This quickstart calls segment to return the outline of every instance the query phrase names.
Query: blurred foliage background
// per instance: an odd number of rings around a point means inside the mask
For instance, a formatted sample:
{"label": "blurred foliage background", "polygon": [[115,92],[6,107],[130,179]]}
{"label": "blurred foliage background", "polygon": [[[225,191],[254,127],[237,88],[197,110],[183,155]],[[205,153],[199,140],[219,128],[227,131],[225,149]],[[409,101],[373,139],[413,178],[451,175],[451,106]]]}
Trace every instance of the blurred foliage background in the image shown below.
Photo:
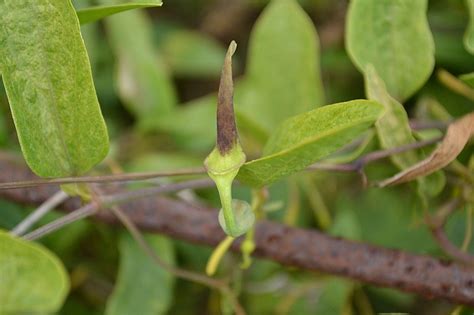
{"label": "blurred foliage background", "polygon": [[[226,47],[232,39],[239,44],[233,63],[236,80],[236,107],[243,144],[249,158],[258,157],[269,132],[285,117],[323,105],[365,97],[363,78],[349,58],[344,47],[344,26],[348,1],[300,0],[299,4],[304,11],[274,12],[270,20],[260,17],[269,0],[167,0],[161,8],[132,11],[109,17],[98,23],[83,25],[82,31],[91,62],[96,87],[112,143],[112,150],[98,171],[153,171],[199,166],[213,147],[215,139],[215,96]],[[79,221],[41,240],[61,258],[71,275],[72,290],[60,314],[72,315],[93,314],[229,314],[228,305],[219,294],[197,284],[176,279],[152,263],[124,230],[93,221]],[[421,214],[422,204],[416,190],[411,185],[382,189],[364,189],[358,175],[329,172],[315,172],[293,176],[271,186],[268,217],[295,226],[319,229],[331,234],[387,247],[443,257],[443,253],[432,239]],[[240,256],[227,254],[217,274],[232,277],[245,309],[251,314],[374,314],[384,312],[405,312],[415,314],[449,314],[454,307],[442,301],[426,301],[413,295],[363,284],[326,275],[287,268],[268,261],[256,260],[249,270],[239,270]],[[474,58],[464,48],[462,38],[468,22],[468,13],[464,2],[457,0],[430,0],[428,17],[436,48],[436,68],[426,85],[403,104],[411,118],[441,120],[462,115],[473,110],[473,102],[442,85],[435,74],[442,67],[456,76],[474,71]],[[149,242],[165,260],[178,266],[202,272],[212,249],[186,243],[157,235],[147,235]],[[0,98],[0,144],[4,150],[20,151],[6,98],[2,90]],[[1,200],[0,228],[10,229],[32,210]],[[447,232],[455,244],[461,244],[466,234],[466,211],[459,209],[449,222]],[[366,169],[369,179],[380,179],[397,171],[387,160],[368,165]],[[180,197],[219,206],[217,193],[211,189],[198,194],[188,190]],[[286,50],[298,55],[313,54],[304,60],[267,60],[271,50]],[[453,191],[447,189],[429,201],[429,210],[434,211]],[[378,143],[369,135],[359,154],[377,149]],[[77,9],[110,1],[75,0]],[[250,189],[237,187],[236,197],[249,200]],[[472,144],[458,159],[466,165],[473,150]],[[53,213],[42,222],[58,216]],[[301,22],[301,13],[309,17]],[[267,89],[269,80],[273,85]]]}

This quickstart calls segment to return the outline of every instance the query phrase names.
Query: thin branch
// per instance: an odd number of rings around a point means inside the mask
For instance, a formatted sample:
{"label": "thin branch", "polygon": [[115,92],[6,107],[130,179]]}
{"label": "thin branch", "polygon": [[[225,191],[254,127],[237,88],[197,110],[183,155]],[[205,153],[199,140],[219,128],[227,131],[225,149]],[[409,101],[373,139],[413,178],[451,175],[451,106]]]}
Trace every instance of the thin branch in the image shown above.
{"label": "thin branch", "polygon": [[449,122],[445,121],[429,120],[418,120],[410,119],[409,122],[410,127],[412,130],[416,130],[437,129],[444,130],[448,127],[449,123]]}
{"label": "thin branch", "polygon": [[[100,200],[100,207],[107,207],[137,199],[155,195],[162,193],[176,192],[184,189],[209,187],[213,185],[212,181],[208,179],[203,179],[199,180],[193,180],[177,183],[167,184],[159,187],[149,188],[103,196]],[[94,214],[98,211],[99,207],[97,203],[90,203],[82,207],[29,233],[24,236],[25,239],[30,240],[35,240],[49,234],[62,228],[65,226]]]}
{"label": "thin branch", "polygon": [[472,223],[473,215],[473,206],[470,204],[467,205],[466,214],[466,230],[464,239],[462,244],[461,249],[463,252],[467,252],[472,239],[473,227],[473,221]]}
{"label": "thin branch", "polygon": [[215,184],[211,179],[207,178],[205,179],[200,179],[168,184],[156,187],[147,188],[123,192],[115,194],[102,196],[101,199],[102,203],[106,206],[127,202],[132,200],[139,199],[152,196],[159,194],[173,192],[182,190],[187,189],[195,189],[213,187]]}
{"label": "thin branch", "polygon": [[343,164],[330,164],[322,162],[313,164],[306,169],[310,170],[323,170],[327,171],[350,172],[362,172],[365,166],[369,163],[401,153],[415,149],[421,148],[427,146],[434,144],[442,140],[442,137],[437,137],[429,139],[407,144],[401,146],[388,149],[380,150],[369,153],[360,157],[352,162]]}
{"label": "thin branch", "polygon": [[189,271],[176,268],[168,264],[159,257],[153,249],[149,245],[143,236],[140,231],[132,221],[122,212],[118,206],[112,206],[108,208],[119,220],[130,233],[134,239],[146,254],[152,258],[156,264],[172,274],[178,277],[205,285],[206,286],[218,289],[226,285],[224,281],[205,276],[201,274]]}
{"label": "thin branch", "polygon": [[24,234],[28,230],[39,220],[45,215],[63,202],[69,197],[64,191],[61,190],[57,192],[42,204],[23,220],[16,226],[12,230],[10,233],[18,236]]}
{"label": "thin branch", "polygon": [[94,214],[98,211],[99,207],[96,203],[90,203],[66,215],[43,226],[23,236],[24,239],[29,240],[35,240],[45,236],[64,227],[65,226]]}
{"label": "thin branch", "polygon": [[[378,246],[332,237],[316,231],[290,227],[278,223],[260,220],[255,227],[255,255],[289,266],[350,278],[367,283],[414,293],[431,298],[445,299],[454,303],[474,306],[474,273],[472,268],[455,262],[449,262],[425,255],[413,254],[399,250],[388,249]],[[132,201],[122,205],[122,210],[138,228],[144,231],[164,234],[174,238],[204,245],[215,246],[225,236],[217,221],[217,210],[190,203],[159,196]],[[32,189],[5,190],[0,191],[0,195],[7,199],[18,203],[39,205],[57,191],[57,187],[36,187]],[[35,176],[25,167],[19,166],[10,161],[0,160],[0,180],[27,180]],[[110,212],[101,211],[96,214],[96,218],[110,224],[117,224],[117,220]],[[63,211],[71,211],[78,208],[77,199],[72,199],[62,204]],[[241,239],[237,239],[232,247],[232,251],[240,251]],[[118,187],[114,187],[116,194],[120,191]]]}
{"label": "thin branch", "polygon": [[111,206],[109,208],[131,234],[134,239],[137,243],[148,256],[152,258],[154,262],[165,270],[177,277],[198,283],[219,290],[227,295],[230,299],[237,315],[242,315],[246,314],[243,308],[240,304],[232,291],[228,286],[226,282],[197,273],[172,266],[163,261],[149,245],[138,228],[136,226],[118,206]]}
{"label": "thin branch", "polygon": [[9,189],[15,189],[33,187],[45,185],[53,185],[75,183],[101,183],[120,182],[144,180],[162,177],[182,176],[189,175],[201,175],[206,173],[205,168],[191,168],[189,169],[185,169],[172,171],[158,172],[147,172],[131,173],[107,175],[94,176],[71,177],[48,179],[38,179],[14,182],[0,183],[0,190]]}
{"label": "thin branch", "polygon": [[470,266],[474,266],[474,256],[471,255],[463,251],[452,243],[447,236],[444,230],[445,224],[450,214],[452,214],[461,203],[460,199],[453,199],[440,208],[437,212],[433,218],[426,218],[432,234],[438,245],[442,248],[444,252],[454,259],[459,261]]}
{"label": "thin branch", "polygon": [[431,230],[434,237],[439,245],[443,250],[447,254],[454,259],[471,266],[474,266],[474,256],[471,255],[461,250],[451,242],[444,231],[441,227],[435,227],[431,229]]}

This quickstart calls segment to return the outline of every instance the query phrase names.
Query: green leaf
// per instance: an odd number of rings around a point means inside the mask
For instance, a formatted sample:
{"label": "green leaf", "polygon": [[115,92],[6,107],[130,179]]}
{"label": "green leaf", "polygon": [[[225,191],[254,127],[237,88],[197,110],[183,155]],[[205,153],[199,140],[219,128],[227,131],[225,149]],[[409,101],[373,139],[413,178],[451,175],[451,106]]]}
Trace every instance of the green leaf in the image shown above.
{"label": "green leaf", "polygon": [[145,130],[152,130],[158,127],[158,119],[172,111],[177,101],[175,90],[164,63],[153,44],[150,21],[143,12],[131,11],[114,16],[108,17],[105,21],[107,31],[116,57],[117,67],[117,86],[119,94],[129,111],[137,118],[139,127]]}
{"label": "green leaf", "polygon": [[[110,315],[126,315],[130,314],[153,315],[166,314],[171,304],[173,296],[174,279],[172,275],[167,271],[158,266],[128,234],[123,234],[120,241],[120,267],[116,285],[112,294],[108,301],[105,314]],[[171,241],[165,237],[152,235],[147,235],[146,239],[148,243],[156,252],[159,257],[169,264],[174,266],[174,252]]]}
{"label": "green leaf", "polygon": [[465,32],[464,37],[463,39],[466,50],[470,52],[472,54],[474,54],[474,0],[465,0],[467,8],[468,8],[469,16],[469,22]]}
{"label": "green leaf", "polygon": [[0,314],[35,313],[54,313],[60,308],[69,290],[69,280],[65,269],[60,260],[41,245],[23,240],[12,236],[4,231],[0,231]]}
{"label": "green leaf", "polygon": [[346,150],[344,149],[340,152],[336,152],[334,155],[330,156],[323,161],[326,163],[339,164],[348,163],[352,161],[361,156],[363,152],[367,151],[367,147],[368,149],[372,143],[375,143],[374,139],[375,133],[372,129],[362,136],[361,141],[355,148],[351,148],[351,150]]}
{"label": "green leaf", "polygon": [[406,190],[394,189],[393,188],[381,189],[370,188],[353,194],[347,192],[340,192],[335,205],[336,213],[347,212],[352,212],[355,217],[358,224],[358,231],[362,233],[357,238],[357,240],[385,247],[407,250],[412,252],[425,254],[436,249],[436,245],[431,236],[427,226],[418,224],[421,218],[414,216],[414,211],[417,211],[417,202],[415,194]]}
{"label": "green leaf", "polygon": [[27,0],[17,1],[1,0],[0,8],[0,67],[22,150],[28,164],[34,172],[43,177],[53,177],[77,175],[84,173],[104,158],[108,151],[108,139],[106,127],[102,116],[92,80],[89,60],[81,37],[79,24],[74,9],[69,0],[56,1],[42,0]]}
{"label": "green leaf", "polygon": [[464,74],[459,77],[460,81],[461,80],[472,88],[474,88],[474,72],[466,74]]}
{"label": "green leaf", "polygon": [[320,77],[319,66],[319,51],[318,36],[311,20],[295,0],[277,0],[271,2],[265,9],[255,24],[250,38],[248,56],[248,65],[245,80],[245,90],[241,93],[236,87],[235,104],[235,109],[238,115],[243,115],[249,121],[262,128],[269,134],[280,123],[287,118],[297,114],[305,112],[317,106],[323,105],[323,89]]}
{"label": "green leaf", "polygon": [[173,74],[180,77],[203,78],[218,78],[220,74],[226,51],[216,40],[201,33],[187,30],[176,30],[167,35],[163,40],[160,46],[164,59],[172,70]]}
{"label": "green leaf", "polygon": [[323,287],[319,296],[315,312],[312,314],[318,315],[322,315],[343,314],[347,304],[350,300],[351,293],[353,290],[353,284],[346,280],[338,278],[333,277],[328,280],[324,281]]}
{"label": "green leaf", "polygon": [[[385,113],[375,124],[380,145],[383,149],[387,149],[415,142],[415,139],[410,128],[407,113],[402,104],[389,95],[381,78],[378,76],[376,71],[372,65],[368,65],[365,77],[366,93],[368,98],[378,102],[384,106],[386,110]],[[424,157],[421,151],[412,150],[390,156],[391,161],[401,170],[405,169],[415,164]],[[427,192],[431,195],[435,195],[444,187],[444,178],[441,173],[436,173],[428,177],[419,179],[419,183],[423,191]]]}
{"label": "green leaf", "polygon": [[355,100],[327,106],[290,118],[283,123],[270,138],[264,150],[264,154],[262,158],[245,163],[240,170],[237,179],[243,183],[258,187],[271,183],[282,177],[301,170],[318,160],[334,152],[367,130],[377,119],[383,111],[383,107],[375,102],[366,100]]}
{"label": "green leaf", "polygon": [[108,16],[133,9],[153,7],[162,6],[162,0],[136,0],[120,4],[108,5],[95,6],[77,10],[77,15],[81,24],[84,24],[96,21]]}
{"label": "green leaf", "polygon": [[217,96],[213,94],[205,96],[181,105],[170,115],[159,117],[157,122],[161,129],[171,133],[175,139],[175,142],[185,147],[200,150],[206,149],[207,150],[215,144],[216,122],[216,112]]}
{"label": "green leaf", "polygon": [[426,17],[427,0],[407,0],[391,1],[369,0],[352,0],[349,7],[346,26],[346,47],[351,58],[360,71],[365,73],[367,64],[373,64],[375,68],[387,86],[388,92],[399,100],[403,100],[414,94],[428,79],[434,67],[434,47],[433,40]]}

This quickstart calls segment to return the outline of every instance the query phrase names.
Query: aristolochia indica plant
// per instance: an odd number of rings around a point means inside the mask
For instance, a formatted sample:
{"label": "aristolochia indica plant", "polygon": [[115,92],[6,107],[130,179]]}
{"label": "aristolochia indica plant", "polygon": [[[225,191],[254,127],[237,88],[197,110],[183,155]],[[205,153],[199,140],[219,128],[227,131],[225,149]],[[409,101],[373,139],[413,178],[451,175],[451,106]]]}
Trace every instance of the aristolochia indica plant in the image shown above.
{"label": "aristolochia indica plant", "polygon": [[[369,146],[370,138],[344,157],[346,162],[354,160],[362,151],[375,146],[387,151],[413,144],[420,135],[413,132],[403,102],[415,94],[431,75],[436,62],[434,41],[427,19],[427,0],[351,0],[348,8],[345,37],[347,53],[364,77],[367,98],[325,105],[322,81],[320,77],[318,35],[311,20],[295,0],[271,0],[254,27],[250,38],[246,73],[235,84],[235,116],[232,64],[236,43],[231,43],[224,58],[224,48],[215,60],[224,59],[217,99],[217,137],[214,148],[204,161],[206,171],[217,187],[221,203],[218,220],[227,237],[215,258],[220,257],[235,238],[247,232],[247,240],[253,238],[254,210],[260,215],[254,196],[252,202],[254,209],[246,201],[232,199],[232,185],[235,179],[242,185],[258,190],[310,166],[364,135],[370,129],[379,141]],[[102,5],[75,10],[70,0],[0,0],[0,70],[24,158],[33,172],[42,177],[77,177],[89,171],[106,157],[109,147],[108,133],[95,91],[89,58],[79,26],[130,9],[162,5],[160,0],[137,1],[99,0]],[[215,94],[187,106],[177,106],[177,93],[153,45],[151,28],[143,15],[133,12],[107,19],[105,27],[118,63],[117,67],[119,96],[142,131],[159,131],[191,142],[200,141],[200,149],[209,150],[214,141],[214,132],[209,129],[214,120]],[[66,271],[57,258],[44,248],[0,231],[0,313],[55,313],[60,308],[69,287]],[[418,193],[429,197],[439,194],[446,182],[443,173],[437,171],[454,160],[474,132],[472,114],[451,125],[441,146],[429,156],[423,151],[399,152],[389,158],[401,172],[380,186],[417,179]],[[261,156],[248,162],[239,140],[236,118],[242,134],[253,139]],[[140,268],[130,264],[125,269],[130,283],[134,283],[137,270],[145,266],[127,241],[124,252],[126,257]],[[465,0],[471,20],[465,32],[464,43],[467,51],[474,53],[474,0]],[[456,82],[471,99],[474,73],[466,73]],[[134,295],[124,291],[112,295],[109,310],[124,308],[117,297]],[[143,300],[154,301],[155,291],[144,292]],[[248,247],[247,254],[254,249],[251,240]],[[216,258],[209,269],[215,270]],[[29,272],[10,272],[24,269]],[[217,74],[221,63],[216,63]],[[146,313],[134,309],[130,312]]]}

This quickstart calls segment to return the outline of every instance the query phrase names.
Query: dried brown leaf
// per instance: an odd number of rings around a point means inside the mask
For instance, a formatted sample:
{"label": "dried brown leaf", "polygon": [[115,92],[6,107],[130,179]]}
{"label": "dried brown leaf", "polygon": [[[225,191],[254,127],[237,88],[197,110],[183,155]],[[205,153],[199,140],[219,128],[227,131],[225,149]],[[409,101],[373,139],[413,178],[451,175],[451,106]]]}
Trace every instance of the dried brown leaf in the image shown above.
{"label": "dried brown leaf", "polygon": [[447,130],[447,132],[442,142],[433,152],[430,156],[423,160],[389,178],[378,183],[378,187],[383,187],[407,182],[419,177],[428,175],[444,167],[454,160],[461,152],[469,140],[474,134],[474,112],[464,116],[450,124]]}

